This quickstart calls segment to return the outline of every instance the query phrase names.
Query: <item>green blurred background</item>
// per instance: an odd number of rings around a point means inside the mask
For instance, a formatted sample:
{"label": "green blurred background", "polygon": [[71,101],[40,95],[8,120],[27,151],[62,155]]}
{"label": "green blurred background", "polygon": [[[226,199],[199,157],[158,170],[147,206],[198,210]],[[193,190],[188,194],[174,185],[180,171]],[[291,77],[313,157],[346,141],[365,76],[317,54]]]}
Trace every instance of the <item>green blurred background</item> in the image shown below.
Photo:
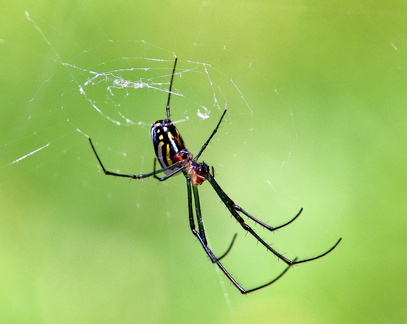
{"label": "green blurred background", "polygon": [[[391,323],[407,321],[406,245],[407,241],[406,199],[407,5],[404,1],[377,2],[367,1],[133,1],[37,1],[3,2],[0,17],[0,191],[0,323]],[[202,158],[215,168],[217,180],[236,202],[272,226],[284,223],[304,206],[304,214],[289,227],[271,234],[255,226],[261,236],[289,257],[309,257],[323,252],[341,236],[344,240],[332,254],[320,260],[292,268],[277,284],[244,297],[236,291],[210,262],[188,228],[185,181],[181,175],[163,183],[150,179],[137,182],[102,175],[86,138],[91,135],[106,167],[128,173],[151,172],[154,155],[149,134],[150,123],[163,118],[168,78],[175,54],[179,59],[179,72],[174,81],[174,89],[185,96],[172,97],[172,114],[190,150],[196,153],[215,125],[227,101],[229,110],[224,123]],[[284,266],[241,230],[207,184],[200,188],[203,212],[211,245],[219,254],[224,251],[236,231],[239,239],[224,264],[247,289],[271,280]],[[100,78],[81,95],[79,88],[92,76],[88,71],[105,72],[115,70],[117,75],[137,83],[142,78],[156,89],[108,89],[111,80]],[[196,115],[204,106],[211,110],[207,120]],[[118,71],[147,66],[152,70]],[[92,108],[93,103],[102,110],[101,114]],[[134,123],[126,123],[123,115]]]}

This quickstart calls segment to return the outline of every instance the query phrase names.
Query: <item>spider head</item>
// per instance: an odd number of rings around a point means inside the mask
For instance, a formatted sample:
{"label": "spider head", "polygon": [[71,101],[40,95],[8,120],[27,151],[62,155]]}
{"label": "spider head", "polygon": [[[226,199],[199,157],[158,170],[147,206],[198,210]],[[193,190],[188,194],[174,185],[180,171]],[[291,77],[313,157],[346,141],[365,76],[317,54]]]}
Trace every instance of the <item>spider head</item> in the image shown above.
{"label": "spider head", "polygon": [[185,170],[191,180],[193,185],[201,185],[204,181],[208,179],[210,175],[210,169],[208,165],[203,162],[200,163],[193,159],[190,159],[187,163]]}

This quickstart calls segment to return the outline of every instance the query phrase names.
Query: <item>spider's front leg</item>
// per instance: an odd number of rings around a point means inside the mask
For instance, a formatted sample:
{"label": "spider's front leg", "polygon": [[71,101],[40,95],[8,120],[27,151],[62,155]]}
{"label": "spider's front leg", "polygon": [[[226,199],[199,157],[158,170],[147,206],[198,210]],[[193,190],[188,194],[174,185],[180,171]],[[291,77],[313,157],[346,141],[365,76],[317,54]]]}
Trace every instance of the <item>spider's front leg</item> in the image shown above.
{"label": "spider's front leg", "polygon": [[[210,259],[212,263],[216,263],[228,254],[232,247],[236,238],[237,234],[235,234],[227,250],[220,257],[216,257],[212,250],[208,247],[208,243],[206,237],[205,229],[202,217],[200,203],[199,194],[197,185],[191,184],[191,179],[186,175],[186,171],[183,172],[186,178],[187,191],[188,203],[188,209],[190,228],[193,234],[195,235]],[[194,208],[198,227],[198,232],[196,229],[194,215]],[[193,193],[193,199],[192,196],[192,191]]]}
{"label": "spider's front leg", "polygon": [[235,204],[223,190],[212,176],[208,176],[208,180],[219,197],[235,219],[239,222],[243,229],[250,233],[253,237],[277,257],[283,261],[288,265],[291,266],[295,264],[303,263],[315,260],[320,258],[326,255],[336,248],[336,246],[341,242],[341,238],[327,251],[315,257],[299,260],[296,258],[293,260],[288,259],[282,254],[273,248],[260,237],[244,220],[237,212],[241,212],[248,217],[268,230],[273,231],[289,224],[295,220],[301,213],[302,209],[297,214],[293,219],[288,222],[284,224],[274,228],[267,225],[245,211],[239,206]]}
{"label": "spider's front leg", "polygon": [[[206,253],[210,259],[212,263],[215,263],[221,270],[235,287],[243,294],[246,294],[252,292],[270,285],[277,281],[280,278],[289,270],[290,266],[286,267],[283,272],[271,281],[267,283],[257,287],[247,290],[241,285],[237,281],[227,270],[220,261],[223,257],[227,255],[231,249],[236,238],[237,234],[235,234],[230,245],[225,253],[220,257],[216,257],[212,251],[208,246],[203,222],[201,212],[198,188],[197,185],[191,184],[191,179],[187,175],[185,170],[184,174],[186,178],[187,189],[188,203],[188,207],[190,227],[192,232],[197,238]],[[198,231],[196,230],[194,216],[194,210],[193,203],[195,206],[195,211],[198,224]]]}

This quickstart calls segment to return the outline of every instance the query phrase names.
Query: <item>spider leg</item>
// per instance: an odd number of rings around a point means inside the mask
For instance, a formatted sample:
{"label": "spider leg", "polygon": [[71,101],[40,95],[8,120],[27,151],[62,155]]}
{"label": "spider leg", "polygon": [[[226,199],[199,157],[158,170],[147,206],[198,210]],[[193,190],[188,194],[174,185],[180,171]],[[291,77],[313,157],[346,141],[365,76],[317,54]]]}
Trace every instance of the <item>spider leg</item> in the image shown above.
{"label": "spider leg", "polygon": [[289,221],[284,224],[280,225],[276,227],[272,227],[265,223],[261,221],[247,212],[242,208],[239,206],[235,204],[234,205],[234,209],[242,213],[251,219],[255,222],[259,224],[270,231],[274,231],[279,229],[288,225],[298,218],[302,212],[303,210],[303,208],[301,208],[299,212],[296,215],[296,216]]}
{"label": "spider leg", "polygon": [[[199,197],[198,186],[189,184],[190,187],[192,187],[195,209],[195,213],[198,225],[199,233],[202,239],[206,246],[208,245],[207,240],[206,238],[204,225],[201,213],[200,201]],[[191,180],[188,177],[189,181]]]}
{"label": "spider leg", "polygon": [[292,220],[285,224],[276,228],[271,228],[266,224],[258,220],[246,212],[241,208],[235,204],[223,190],[212,176],[209,176],[208,180],[217,194],[233,216],[240,224],[243,228],[259,241],[268,250],[288,265],[291,266],[295,264],[303,263],[321,258],[329,253],[338,245],[341,240],[341,238],[327,251],[315,257],[300,260],[294,259],[295,260],[290,260],[274,249],[261,238],[249,225],[245,223],[244,219],[239,215],[237,211],[240,211],[251,219],[268,229],[273,230],[277,229],[289,224],[293,221],[298,217],[302,210],[302,208],[300,211]]}
{"label": "spider leg", "polygon": [[217,257],[218,262],[219,261],[225,257],[231,250],[236,239],[237,235],[237,233],[235,233],[229,246],[227,250],[219,257]]}
{"label": "spider leg", "polygon": [[[241,293],[246,294],[260,289],[268,286],[272,284],[282,277],[291,267],[289,264],[284,270],[284,271],[271,281],[267,283],[257,287],[248,290],[244,290],[246,291]],[[298,259],[296,258],[292,260],[294,262]]]}
{"label": "spider leg", "polygon": [[175,73],[177,61],[177,58],[175,58],[174,64],[171,76],[170,84],[168,92],[168,96],[167,100],[166,109],[167,119],[170,119],[170,102],[172,90],[173,81]]}
{"label": "spider leg", "polygon": [[[197,186],[192,185],[190,179],[186,175],[187,186],[188,206],[190,227],[193,234],[197,237],[199,241],[210,258],[212,263],[216,263],[228,254],[232,247],[235,241],[237,234],[234,235],[230,244],[227,250],[220,257],[216,257],[213,252],[209,249],[206,237],[204,225],[201,212],[199,194]],[[192,191],[194,196],[195,208],[195,214],[197,219],[198,227],[198,231],[196,231],[192,199]]]}
{"label": "spider leg", "polygon": [[110,171],[105,168],[98,154],[97,153],[92,141],[90,137],[89,140],[92,149],[98,161],[100,166],[105,174],[114,176],[135,179],[139,180],[140,179],[147,178],[153,176],[157,178],[162,181],[163,181],[174,175],[178,172],[182,170],[182,168],[178,169],[174,172],[170,174],[165,177],[161,178],[156,177],[156,174],[160,173],[173,168],[177,167],[176,163],[168,167],[161,169],[157,170],[156,171],[154,167],[154,171],[149,173],[134,175],[136,174],[124,174],[113,172]]}
{"label": "spider leg", "polygon": [[[156,164],[157,160],[158,159],[154,158],[154,169],[153,174],[154,178],[160,181],[164,181],[180,172],[185,169],[185,165],[181,166],[177,166],[180,165],[184,162],[182,161],[180,161],[175,163],[170,166],[160,170],[156,170]],[[157,174],[161,172],[165,171],[169,169],[173,169],[174,168],[176,169],[171,173],[163,177],[158,177]]]}
{"label": "spider leg", "polygon": [[[274,283],[284,275],[291,267],[290,265],[285,268],[279,275],[269,282],[267,283],[254,288],[248,289],[247,290],[234,279],[233,277],[220,262],[216,262],[216,263],[221,270],[227,277],[236,288],[243,294],[247,294],[258,290],[273,284]],[[296,260],[295,258],[294,261]]]}
{"label": "spider leg", "polygon": [[[235,240],[237,234],[235,234],[229,247],[225,253],[219,258],[217,258],[209,247],[208,247],[203,224],[200,206],[198,190],[197,186],[191,184],[191,180],[186,176],[188,203],[189,218],[191,231],[197,238],[206,253],[212,262],[216,264],[231,282],[242,294],[246,294],[263,288],[272,284],[282,277],[289,269],[291,265],[287,266],[278,276],[271,281],[267,283],[257,287],[247,290],[240,284],[233,277],[222,264],[220,261],[231,249]],[[193,192],[198,225],[199,231],[196,230],[195,225],[193,209],[192,196],[192,192]]]}
{"label": "spider leg", "polygon": [[203,145],[198,153],[195,157],[196,160],[198,160],[200,156],[206,148],[213,137],[216,133],[227,111],[227,106],[225,106],[224,112],[223,112],[217,125],[213,131],[212,132],[208,139]]}

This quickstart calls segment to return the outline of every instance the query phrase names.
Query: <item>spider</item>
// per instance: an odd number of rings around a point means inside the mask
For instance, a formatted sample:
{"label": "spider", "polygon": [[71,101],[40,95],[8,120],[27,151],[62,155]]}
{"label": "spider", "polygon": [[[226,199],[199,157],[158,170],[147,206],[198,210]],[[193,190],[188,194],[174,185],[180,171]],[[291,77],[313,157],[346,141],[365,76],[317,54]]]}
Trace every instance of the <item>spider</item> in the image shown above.
{"label": "spider", "polygon": [[[327,251],[315,257],[304,259],[295,258],[291,260],[273,248],[260,237],[245,221],[240,214],[245,216],[262,227],[272,232],[288,225],[298,218],[303,209],[301,208],[294,218],[286,223],[273,228],[247,212],[235,203],[223,190],[214,178],[214,170],[205,163],[198,160],[218,130],[227,111],[226,106],[216,126],[195,157],[185,146],[184,142],[179,132],[171,120],[170,115],[170,102],[177,61],[175,57],[168,93],[166,108],[166,119],[156,121],[151,128],[151,134],[156,156],[154,160],[154,171],[143,174],[123,174],[109,171],[104,166],[90,138],[89,142],[103,172],[107,175],[140,180],[152,176],[160,181],[164,181],[182,172],[186,180],[189,220],[190,229],[202,246],[205,252],[212,262],[217,265],[235,287],[243,294],[250,293],[270,285],[279,279],[294,265],[319,259],[334,250],[341,240],[341,238]],[[251,289],[245,289],[229,272],[220,261],[231,249],[236,238],[236,233],[226,252],[217,257],[208,245],[202,217],[198,187],[207,180],[226,207],[239,224],[270,252],[287,264],[286,268],[274,279],[266,283]],[[157,158],[162,169],[156,169]],[[165,175],[159,178],[160,173]]]}

